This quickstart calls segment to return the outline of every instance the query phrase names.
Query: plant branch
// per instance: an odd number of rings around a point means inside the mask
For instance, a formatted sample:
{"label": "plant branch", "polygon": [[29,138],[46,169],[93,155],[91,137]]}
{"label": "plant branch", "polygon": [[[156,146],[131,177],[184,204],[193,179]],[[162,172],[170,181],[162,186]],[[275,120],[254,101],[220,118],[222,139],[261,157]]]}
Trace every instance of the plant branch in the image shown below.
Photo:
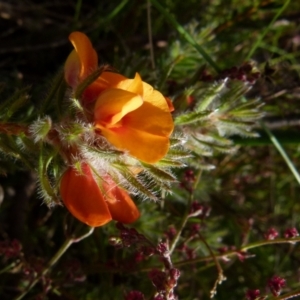
{"label": "plant branch", "polygon": [[204,237],[199,233],[198,234],[199,236],[202,241],[205,245],[214,261],[216,267],[218,272],[218,277],[214,284],[214,285],[211,291],[210,292],[210,298],[212,298],[216,295],[217,291],[217,285],[222,283],[222,282],[226,280],[226,278],[224,275],[223,270],[218,260],[214,254],[211,248]]}
{"label": "plant branch", "polygon": [[278,297],[273,297],[269,300],[286,300],[294,298],[300,296],[300,289],[296,290],[295,290],[285,294]]}
{"label": "plant branch", "polygon": [[[215,259],[220,259],[236,255],[240,251],[244,252],[248,250],[263,246],[278,244],[280,244],[295,243],[300,242],[300,237],[296,237],[298,238],[285,239],[285,238],[270,240],[265,240],[252,243],[245,245],[239,249],[230,251],[223,253],[219,254],[219,253],[214,255]],[[207,256],[186,260],[174,263],[174,266],[179,267],[184,265],[196,263],[204,261],[210,261],[214,259],[211,255]]]}
{"label": "plant branch", "polygon": [[48,263],[45,269],[33,280],[22,294],[18,296],[15,300],[21,300],[40,280],[42,277],[46,275],[57,262],[61,257],[69,248],[72,244],[79,242],[92,234],[94,230],[94,227],[90,227],[89,231],[81,236],[76,238],[72,237],[68,238],[63,244],[53,257],[51,259]]}
{"label": "plant branch", "polygon": [[[184,216],[183,217],[180,227],[176,234],[172,243],[171,243],[169,252],[171,256],[180,238],[182,232],[187,222],[190,217],[194,216],[189,213],[192,201],[193,201],[194,197],[193,191],[191,194],[190,195],[186,211]],[[203,171],[199,170],[195,181],[193,185],[193,190],[196,188],[201,177],[202,172]]]}

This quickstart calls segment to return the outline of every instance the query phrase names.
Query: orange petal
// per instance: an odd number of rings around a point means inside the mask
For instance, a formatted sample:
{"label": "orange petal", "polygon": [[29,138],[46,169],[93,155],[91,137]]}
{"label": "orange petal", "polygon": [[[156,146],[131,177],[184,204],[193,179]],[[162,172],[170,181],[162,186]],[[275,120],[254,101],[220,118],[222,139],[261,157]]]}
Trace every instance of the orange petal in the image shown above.
{"label": "orange petal", "polygon": [[122,121],[123,126],[129,127],[141,131],[146,132],[153,135],[169,137],[173,130],[174,126],[172,117],[169,111],[167,112],[155,106],[148,102],[144,102],[143,105],[125,116]]}
{"label": "orange petal", "polygon": [[160,136],[156,135],[133,128],[123,126],[118,128],[107,128],[103,127],[101,134],[112,144],[117,148],[123,150],[128,151],[130,155],[131,155],[147,163],[155,163],[165,156],[169,148],[169,138],[165,136]]}
{"label": "orange petal", "polygon": [[130,112],[135,110],[143,104],[143,100],[139,95],[126,91],[120,89],[110,88],[101,93],[98,99],[97,99],[94,111],[94,118],[97,127],[97,123],[100,125],[113,125],[120,121],[124,116]]}
{"label": "orange petal", "polygon": [[97,183],[94,178],[88,164],[84,163],[82,165],[82,174],[79,174],[75,168],[69,167],[62,177],[60,185],[60,191],[61,197],[65,205],[72,215],[83,223],[93,227],[101,226],[112,220],[112,217]]}
{"label": "orange petal", "polygon": [[106,177],[102,185],[105,192],[105,196],[106,202],[112,216],[113,220],[123,223],[131,223],[135,221],[140,217],[140,213],[138,209],[133,201],[126,191],[118,187],[115,182],[113,182],[110,178]]}
{"label": "orange petal", "polygon": [[165,97],[158,91],[153,89],[153,87],[148,84],[144,82],[143,83],[143,100],[155,106],[164,111],[169,112],[170,112],[170,109],[167,101]]}
{"label": "orange petal", "polygon": [[118,84],[124,80],[128,79],[124,76],[120,74],[106,71],[107,72],[103,72],[101,75],[95,82],[98,86],[100,88],[103,90],[107,88],[113,87],[117,87]]}
{"label": "orange petal", "polygon": [[84,78],[90,74],[97,68],[98,64],[98,59],[97,54],[92,45],[89,39],[84,33],[78,32],[72,32],[69,37],[69,39],[73,45],[80,61],[81,67],[78,75],[80,80],[84,79]]}
{"label": "orange petal", "polygon": [[136,72],[134,79],[127,79],[119,82],[116,86],[119,89],[126,90],[130,92],[135,93],[142,96],[143,94],[143,83],[139,74],[137,73]]}
{"label": "orange petal", "polygon": [[103,91],[109,88],[117,86],[120,81],[125,80],[127,78],[119,74],[110,72],[103,72],[92,84],[87,87],[83,93],[83,98],[86,103],[90,103],[96,101],[96,100]]}
{"label": "orange petal", "polygon": [[73,50],[68,57],[65,64],[64,69],[64,76],[66,81],[70,86],[74,88],[78,84],[79,76],[78,78],[81,68],[81,63],[78,55],[76,51],[74,50]]}
{"label": "orange petal", "polygon": [[169,108],[169,111],[172,112],[175,110],[174,105],[173,107],[173,103],[169,97],[165,97],[167,104]]}

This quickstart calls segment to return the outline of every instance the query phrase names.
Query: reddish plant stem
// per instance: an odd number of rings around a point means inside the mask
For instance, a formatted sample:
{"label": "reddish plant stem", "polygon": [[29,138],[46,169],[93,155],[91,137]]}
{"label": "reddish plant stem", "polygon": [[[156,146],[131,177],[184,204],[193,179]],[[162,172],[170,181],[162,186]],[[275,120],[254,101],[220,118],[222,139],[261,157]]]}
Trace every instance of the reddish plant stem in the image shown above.
{"label": "reddish plant stem", "polygon": [[28,135],[28,127],[29,126],[25,125],[10,123],[1,123],[0,121],[0,133],[3,133],[9,135],[18,135],[22,133],[25,133],[25,135]]}

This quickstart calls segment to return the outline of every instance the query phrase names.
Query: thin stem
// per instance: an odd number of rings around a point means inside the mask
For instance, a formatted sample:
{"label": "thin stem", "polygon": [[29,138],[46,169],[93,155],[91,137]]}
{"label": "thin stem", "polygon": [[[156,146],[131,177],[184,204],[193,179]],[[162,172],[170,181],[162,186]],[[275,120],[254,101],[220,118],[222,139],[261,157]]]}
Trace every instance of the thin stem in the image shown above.
{"label": "thin stem", "polygon": [[299,184],[300,184],[300,176],[297,170],[282,146],[281,145],[277,139],[273,134],[268,128],[267,125],[266,127],[262,121],[261,124],[262,127],[268,135],[270,139],[285,161],[290,170]]}
{"label": "thin stem", "polygon": [[258,38],[248,54],[245,60],[249,60],[252,56],[256,50],[260,45],[265,36],[270,30],[272,27],[274,23],[287,7],[289,5],[290,1],[291,0],[287,0],[283,6],[279,9],[277,13],[273,18],[270,23],[261,34]]}
{"label": "thin stem", "polygon": [[39,109],[39,114],[42,115],[44,114],[49,105],[53,103],[53,100],[55,96],[58,92],[61,86],[64,81],[64,74],[63,70],[60,70],[55,77],[50,86],[50,88],[46,97],[41,105]]}
{"label": "thin stem", "polygon": [[214,285],[211,291],[210,292],[210,298],[212,298],[216,295],[217,291],[217,285],[222,283],[222,282],[226,280],[226,278],[223,273],[223,270],[218,260],[214,254],[211,248],[204,237],[199,233],[198,234],[199,236],[202,241],[205,245],[214,261],[216,267],[218,272],[218,277],[214,284]]}
{"label": "thin stem", "polygon": [[300,289],[296,290],[295,290],[285,294],[278,297],[271,298],[270,300],[286,300],[294,298],[300,296]]}
{"label": "thin stem", "polygon": [[181,34],[185,40],[191,44],[200,54],[204,59],[215,71],[219,72],[220,70],[218,66],[208,54],[194,39],[176,20],[157,0],[150,0],[151,2],[164,16],[173,26],[177,31],[177,32]]}
{"label": "thin stem", "polygon": [[17,266],[17,264],[21,261],[16,261],[12,262],[12,263],[8,265],[4,268],[0,270],[0,274],[4,273],[13,268]]}
{"label": "thin stem", "polygon": [[[214,256],[217,259],[225,259],[230,257],[235,256],[240,252],[245,252],[250,249],[257,248],[263,246],[278,244],[294,244],[300,242],[300,237],[295,238],[287,239],[284,238],[271,240],[265,240],[252,243],[245,245],[239,249],[233,250],[227,252],[221,253],[215,253]],[[211,254],[207,256],[199,257],[194,259],[190,259],[182,261],[178,261],[173,263],[173,267],[179,267],[197,263],[202,262],[209,262],[214,260]],[[103,270],[99,269],[100,265],[93,265],[88,268],[91,275],[95,272],[103,272],[116,273],[120,272],[120,268],[114,268],[116,269],[111,268],[108,270]],[[137,269],[127,272],[132,273],[143,273],[148,272],[154,269],[159,269],[161,266],[152,266],[150,267],[146,267],[141,269]],[[204,268],[216,266],[214,264],[206,264]]]}
{"label": "thin stem", "polygon": [[91,227],[88,232],[81,236],[76,238],[72,237],[68,238],[63,244],[53,257],[51,259],[48,263],[46,268],[33,280],[22,294],[18,296],[15,300],[21,300],[39,281],[43,276],[47,274],[50,270],[57,262],[61,257],[69,248],[72,244],[79,242],[89,236],[93,233],[94,229],[95,228]]}
{"label": "thin stem", "polygon": [[148,0],[147,1],[147,22],[148,32],[149,46],[150,52],[151,64],[153,71],[155,68],[155,63],[154,54],[153,43],[152,32],[151,15],[151,2]]}
{"label": "thin stem", "polygon": [[241,251],[246,251],[250,249],[256,248],[261,246],[277,244],[284,244],[289,243],[293,244],[299,242],[300,242],[300,237],[295,238],[287,239],[283,238],[271,240],[265,240],[252,243],[251,243],[240,248]]}
{"label": "thin stem", "polygon": [[170,252],[170,256],[171,256],[180,238],[182,232],[189,218],[189,214],[187,213],[186,213],[182,220],[180,227],[176,234],[176,235],[173,240],[172,244],[171,244],[169,252]]}
{"label": "thin stem", "polygon": [[[194,194],[192,193],[191,192],[189,199],[186,211],[184,216],[183,217],[181,224],[178,231],[177,232],[170,247],[169,254],[170,252],[170,256],[171,256],[180,238],[182,232],[188,220],[191,217],[190,212],[189,214],[191,204],[194,198]],[[193,185],[193,190],[195,190],[196,186],[197,186],[202,174],[202,172],[200,169]]]}
{"label": "thin stem", "polygon": [[[265,240],[252,243],[243,246],[239,249],[230,251],[223,253],[214,254],[214,258],[220,259],[236,255],[239,252],[245,252],[248,250],[259,247],[264,246],[270,245],[279,244],[295,243],[300,242],[300,237],[296,237],[298,238],[285,239],[285,238],[270,240]],[[176,268],[177,267],[183,266],[188,264],[192,264],[204,261],[210,261],[214,259],[211,255],[208,256],[206,256],[193,259],[186,260],[184,261],[176,262],[173,264]]]}
{"label": "thin stem", "polygon": [[124,0],[118,4],[108,15],[103,18],[105,19],[100,19],[102,20],[98,23],[102,22],[100,23],[102,24],[110,21],[118,15],[120,11],[124,8],[129,1],[130,0]]}
{"label": "thin stem", "polygon": [[77,2],[75,8],[75,13],[73,21],[73,28],[76,29],[78,21],[79,18],[82,5],[82,0],[77,0]]}

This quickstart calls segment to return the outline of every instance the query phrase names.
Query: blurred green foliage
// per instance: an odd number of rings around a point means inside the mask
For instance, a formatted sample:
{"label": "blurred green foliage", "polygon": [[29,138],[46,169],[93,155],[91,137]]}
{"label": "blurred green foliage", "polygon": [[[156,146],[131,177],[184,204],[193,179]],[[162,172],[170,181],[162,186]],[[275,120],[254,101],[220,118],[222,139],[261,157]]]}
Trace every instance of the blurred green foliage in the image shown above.
{"label": "blurred green foliage", "polygon": [[[67,37],[72,30],[80,30],[90,36],[103,64],[107,63],[128,77],[139,71],[144,80],[159,88],[174,99],[191,95],[201,100],[201,87],[207,83],[202,79],[208,75],[220,82],[220,74],[225,70],[242,66],[262,33],[268,28],[265,35],[250,58],[252,67],[262,75],[246,94],[247,99],[260,99],[264,104],[264,123],[273,130],[295,166],[299,170],[299,128],[300,124],[299,99],[300,42],[299,23],[300,3],[277,0],[246,1],[226,0],[198,1],[158,0],[161,5],[209,55],[221,71],[217,73],[197,51],[155,7],[151,5],[151,36],[153,40],[154,69],[151,61],[147,12],[148,2],[139,0],[99,1],[12,1],[0,1],[0,82],[4,84],[1,113],[15,121],[21,116],[29,121],[34,106],[40,108],[40,100],[49,92],[51,80],[62,67],[71,47]],[[222,251],[239,251],[243,246],[265,240],[265,233],[274,227],[282,238],[287,228],[299,227],[300,204],[298,199],[299,185],[282,158],[258,124],[255,129],[262,135],[257,138],[232,138],[231,151],[209,152],[210,156],[200,155],[186,163],[186,167],[177,172],[178,182],[173,184],[172,193],[157,203],[146,201],[137,202],[143,217],[133,225],[139,232],[147,237],[155,244],[165,239],[172,228],[179,230],[184,216],[189,212],[191,202],[197,201],[208,214],[188,219],[171,259],[181,273],[175,292],[179,299],[208,299],[219,273],[207,245],[217,255]],[[0,272],[0,299],[13,299],[23,292],[30,283],[32,274],[42,269],[78,224],[60,205],[50,209],[43,205],[35,189],[36,176],[29,169],[35,164],[25,158],[29,165],[1,154],[0,159],[1,183],[5,196],[0,208],[1,267]],[[24,299],[126,299],[127,293],[133,290],[141,291],[147,300],[152,298],[156,292],[147,273],[154,268],[163,269],[162,261],[155,255],[138,262],[137,255],[140,249],[133,247],[118,249],[109,243],[110,237],[120,234],[111,222],[104,227],[97,228],[92,236],[71,247],[52,270]],[[219,260],[227,280],[217,287],[216,300],[245,299],[247,289],[261,289],[261,295],[269,295],[268,299],[274,299],[266,286],[271,276],[276,275],[287,279],[283,294],[299,291],[299,266],[300,254],[298,244],[259,245],[246,253]],[[5,111],[4,99],[26,87],[31,97],[21,111]],[[13,258],[4,251],[9,248],[4,241],[20,240],[23,249]],[[19,146],[24,139],[9,140],[1,134],[2,144]],[[196,181],[186,182],[186,170],[192,170]],[[285,4],[289,4],[271,26],[272,19]],[[191,234],[194,225],[199,225],[200,236]],[[202,123],[194,123],[195,128],[201,129]],[[194,182],[198,182],[194,189],[189,189]],[[13,147],[10,154],[18,153]],[[180,108],[190,113],[188,107]],[[193,94],[188,94],[191,86]]]}

